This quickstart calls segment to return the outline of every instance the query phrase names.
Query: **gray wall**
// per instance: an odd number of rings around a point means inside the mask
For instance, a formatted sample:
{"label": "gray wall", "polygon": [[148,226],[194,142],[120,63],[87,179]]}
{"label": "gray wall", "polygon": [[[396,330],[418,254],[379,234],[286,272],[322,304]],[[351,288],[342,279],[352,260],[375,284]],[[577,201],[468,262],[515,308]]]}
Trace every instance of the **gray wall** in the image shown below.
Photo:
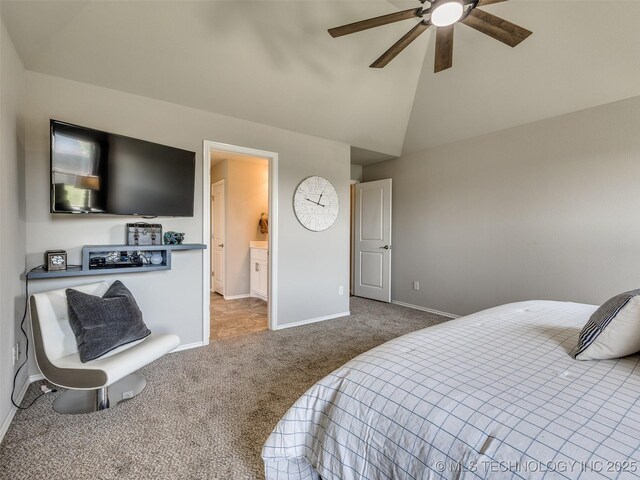
{"label": "gray wall", "polygon": [[[25,244],[24,135],[23,115],[24,87],[24,69],[2,22],[0,42],[0,236],[0,393],[0,430],[11,411],[10,395],[15,368],[24,360],[25,340],[20,331],[19,326],[24,306],[24,283],[20,276],[24,272]],[[12,347],[18,340],[21,344],[22,354],[16,367],[12,367]],[[19,392],[23,385],[28,370],[24,367],[16,383]]]}
{"label": "gray wall", "polygon": [[[81,246],[87,244],[123,243],[124,225],[131,217],[54,216],[49,213],[49,119],[53,118],[194,151],[196,155],[196,173],[195,214],[193,218],[157,218],[166,230],[186,232],[186,242],[203,242],[208,234],[203,233],[202,149],[204,139],[277,152],[279,156],[279,262],[278,320],[280,325],[348,311],[348,296],[338,296],[338,286],[348,283],[348,210],[343,210],[336,224],[326,232],[315,234],[304,229],[294,217],[291,199],[298,181],[309,175],[323,175],[334,183],[343,205],[348,205],[348,195],[350,150],[348,145],[104,88],[26,71],[27,98],[27,259],[30,266],[41,263],[42,251],[53,248],[67,249],[70,263],[79,263]],[[185,251],[174,254],[172,271],[127,274],[121,276],[138,299],[150,328],[158,332],[174,332],[180,336],[182,344],[201,342],[203,333],[203,309],[202,286],[203,269],[209,270],[200,251]],[[116,275],[60,280],[43,280],[33,283],[34,289],[47,290],[102,279],[113,281]],[[308,275],[313,272],[314,281],[300,282],[300,274]]]}
{"label": "gray wall", "polygon": [[[392,296],[394,300],[461,315],[504,303],[530,299],[551,299],[599,304],[616,293],[640,287],[640,154],[640,97],[424,151],[364,168],[364,181],[393,177],[393,241]],[[419,292],[412,289],[414,279],[422,283]]]}
{"label": "gray wall", "polygon": [[354,165],[352,164],[350,168],[350,179],[354,181],[362,181],[363,169],[364,168],[360,165]]}

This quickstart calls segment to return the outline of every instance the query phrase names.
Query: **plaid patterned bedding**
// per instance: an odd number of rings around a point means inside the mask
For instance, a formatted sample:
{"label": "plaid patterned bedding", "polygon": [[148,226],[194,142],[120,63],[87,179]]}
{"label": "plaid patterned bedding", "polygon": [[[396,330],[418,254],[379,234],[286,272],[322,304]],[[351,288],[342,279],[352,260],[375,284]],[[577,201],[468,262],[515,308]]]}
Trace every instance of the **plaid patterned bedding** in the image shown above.
{"label": "plaid patterned bedding", "polygon": [[576,361],[569,354],[595,306],[563,302],[531,301],[501,306],[400,337],[362,354],[316,384],[291,407],[266,441],[262,452],[267,480],[399,479],[640,479],[640,354],[616,360]]}

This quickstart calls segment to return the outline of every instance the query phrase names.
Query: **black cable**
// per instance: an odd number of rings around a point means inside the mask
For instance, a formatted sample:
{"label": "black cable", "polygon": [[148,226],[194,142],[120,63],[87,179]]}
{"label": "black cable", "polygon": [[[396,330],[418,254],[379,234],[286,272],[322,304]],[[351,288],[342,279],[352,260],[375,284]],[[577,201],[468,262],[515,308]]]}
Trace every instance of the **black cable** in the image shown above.
{"label": "black cable", "polygon": [[[24,313],[20,324],[20,328],[26,340],[25,347],[25,360],[16,371],[13,380],[13,386],[11,394],[11,400],[13,405],[20,410],[27,410],[41,397],[45,395],[45,391],[39,395],[26,407],[22,407],[15,402],[14,397],[16,386],[16,380],[21,370],[28,362],[29,340],[28,335],[24,327],[28,311],[29,293],[28,285],[29,279],[28,275],[32,272],[44,266],[45,265],[40,265],[29,270],[26,275],[25,286],[25,302]],[[56,390],[52,390],[54,393]]]}

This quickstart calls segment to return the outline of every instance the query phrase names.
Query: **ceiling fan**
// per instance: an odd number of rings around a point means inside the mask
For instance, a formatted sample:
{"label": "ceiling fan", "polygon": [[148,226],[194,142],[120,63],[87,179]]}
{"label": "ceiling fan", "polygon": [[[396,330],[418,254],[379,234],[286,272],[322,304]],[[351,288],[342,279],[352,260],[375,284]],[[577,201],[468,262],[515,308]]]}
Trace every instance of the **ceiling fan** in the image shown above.
{"label": "ceiling fan", "polygon": [[368,19],[329,29],[329,33],[333,38],[392,23],[413,18],[421,18],[420,22],[370,65],[371,68],[383,68],[420,35],[431,26],[436,27],[436,48],[434,72],[438,73],[451,67],[453,60],[453,43],[454,25],[460,22],[510,46],[515,47],[532,34],[532,32],[478,8],[508,0],[419,0],[423,6]]}

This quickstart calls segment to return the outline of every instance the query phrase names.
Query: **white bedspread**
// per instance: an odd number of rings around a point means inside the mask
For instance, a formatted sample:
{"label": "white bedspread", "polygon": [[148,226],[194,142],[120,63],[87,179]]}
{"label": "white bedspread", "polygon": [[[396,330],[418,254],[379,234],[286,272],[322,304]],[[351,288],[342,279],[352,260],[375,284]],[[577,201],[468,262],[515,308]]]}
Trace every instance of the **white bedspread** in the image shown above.
{"label": "white bedspread", "polygon": [[623,479],[640,478],[640,355],[605,361],[576,361],[569,355],[585,322],[597,307],[589,305],[542,301],[532,301],[501,306],[400,337],[361,355],[318,382],[290,408],[269,437],[262,452],[267,480],[314,479],[503,479],[510,478],[578,479]]}

